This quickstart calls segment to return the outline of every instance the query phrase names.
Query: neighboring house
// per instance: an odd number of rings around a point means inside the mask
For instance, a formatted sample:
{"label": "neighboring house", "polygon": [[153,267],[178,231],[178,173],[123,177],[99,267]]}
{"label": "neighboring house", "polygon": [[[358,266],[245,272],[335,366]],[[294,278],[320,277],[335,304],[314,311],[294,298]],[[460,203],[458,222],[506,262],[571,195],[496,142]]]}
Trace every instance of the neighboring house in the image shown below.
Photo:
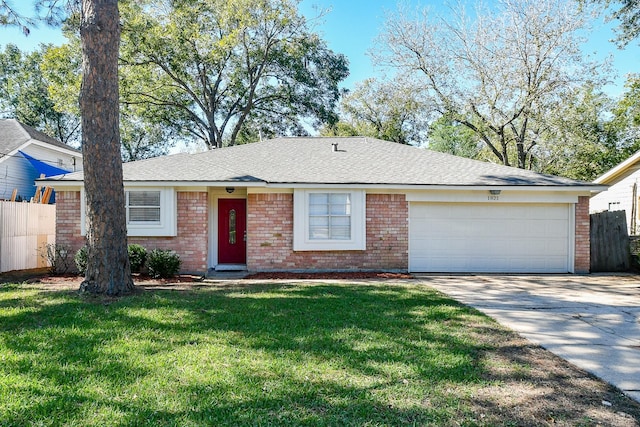
{"label": "neighboring house", "polygon": [[590,212],[594,213],[606,211],[614,211],[625,210],[628,230],[629,235],[636,235],[640,230],[640,214],[638,211],[638,198],[640,195],[638,191],[638,184],[640,181],[640,151],[614,167],[596,179],[594,183],[610,186],[607,190],[600,193],[592,197],[590,201]]}
{"label": "neighboring house", "polygon": [[[181,256],[184,271],[237,268],[260,271],[380,270],[422,272],[460,272],[581,273],[590,270],[588,197],[606,187],[464,158],[370,138],[354,137],[346,138],[281,138],[194,154],[179,154],[123,164],[129,241],[151,248],[173,249]],[[84,242],[84,218],[83,173],[76,173],[46,181],[58,191],[57,242],[76,251]]]}
{"label": "neighboring house", "polygon": [[77,150],[29,126],[22,124],[14,119],[0,119],[0,200],[9,200],[16,189],[17,200],[29,200],[34,196],[36,189],[34,181],[43,174],[47,177],[82,170],[82,154]]}

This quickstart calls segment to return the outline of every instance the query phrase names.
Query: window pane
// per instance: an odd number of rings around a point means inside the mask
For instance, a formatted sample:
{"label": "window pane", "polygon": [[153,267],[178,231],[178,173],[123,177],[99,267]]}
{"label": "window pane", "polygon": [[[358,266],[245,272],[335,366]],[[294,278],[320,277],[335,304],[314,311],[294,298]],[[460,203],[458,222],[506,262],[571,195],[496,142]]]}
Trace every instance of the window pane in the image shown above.
{"label": "window pane", "polygon": [[348,214],[348,210],[347,205],[341,204],[332,204],[331,207],[330,213],[333,215],[344,215]]}
{"label": "window pane", "polygon": [[337,204],[346,205],[349,201],[349,194],[343,193],[331,193],[330,196],[330,203],[333,204]]}
{"label": "window pane", "polygon": [[309,224],[312,226],[323,226],[328,228],[329,224],[329,217],[327,216],[311,216],[309,219]]}
{"label": "window pane", "polygon": [[309,230],[309,235],[310,239],[328,239],[329,237],[329,230],[327,226],[314,226],[310,225]]}
{"label": "window pane", "polygon": [[319,240],[349,240],[351,237],[351,202],[350,193],[313,193],[309,195],[309,238]]}
{"label": "window pane", "polygon": [[348,216],[335,216],[331,217],[331,225],[332,227],[339,226],[350,226],[350,217]]}
{"label": "window pane", "polygon": [[229,214],[229,244],[233,244],[232,245],[236,243],[236,213],[235,209],[232,209]]}
{"label": "window pane", "polygon": [[129,206],[160,206],[160,191],[128,191],[129,197]]}
{"label": "window pane", "polygon": [[312,215],[328,215],[329,213],[329,206],[326,204],[310,204],[309,209],[309,214]]}
{"label": "window pane", "polygon": [[331,232],[331,239],[342,240],[346,240],[350,239],[350,228],[349,226],[345,226],[333,227],[332,225]]}
{"label": "window pane", "polygon": [[327,193],[311,193],[310,195],[309,193],[309,198],[310,204],[328,204],[329,200],[329,194]]}
{"label": "window pane", "polygon": [[160,222],[160,208],[148,208],[131,207],[129,210],[129,222]]}

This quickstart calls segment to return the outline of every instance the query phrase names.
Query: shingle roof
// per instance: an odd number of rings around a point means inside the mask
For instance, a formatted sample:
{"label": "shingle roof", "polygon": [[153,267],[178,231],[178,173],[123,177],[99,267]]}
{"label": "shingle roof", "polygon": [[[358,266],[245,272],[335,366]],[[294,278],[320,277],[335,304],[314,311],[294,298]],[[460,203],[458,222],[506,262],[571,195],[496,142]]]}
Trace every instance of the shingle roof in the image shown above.
{"label": "shingle roof", "polygon": [[21,123],[14,119],[0,119],[0,154],[6,154],[16,149],[28,141],[32,139],[61,148],[78,152],[80,151],[59,141],[27,125]]}
{"label": "shingle roof", "polygon": [[[130,183],[150,181],[159,182],[207,182],[212,184],[218,182],[262,182],[270,184],[342,184],[391,185],[499,186],[554,186],[593,187],[593,184],[465,158],[371,138],[359,137],[333,138],[278,138],[261,142],[218,149],[196,154],[178,154],[123,164],[124,181]],[[66,181],[80,181],[84,178],[80,172],[67,175],[62,179]],[[337,144],[337,151],[333,151],[332,144]]]}

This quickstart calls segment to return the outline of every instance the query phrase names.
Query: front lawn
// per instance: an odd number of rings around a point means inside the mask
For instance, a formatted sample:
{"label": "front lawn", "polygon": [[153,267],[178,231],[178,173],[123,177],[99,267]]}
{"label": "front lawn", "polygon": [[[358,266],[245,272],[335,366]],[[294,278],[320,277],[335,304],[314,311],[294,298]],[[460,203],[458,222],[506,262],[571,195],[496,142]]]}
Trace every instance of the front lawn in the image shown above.
{"label": "front lawn", "polygon": [[510,333],[476,311],[461,305],[420,284],[265,283],[172,290],[144,290],[133,296],[120,299],[97,298],[41,285],[0,284],[0,426],[163,426],[324,425],[328,426],[449,425],[636,425],[640,417],[638,406],[615,390]]}

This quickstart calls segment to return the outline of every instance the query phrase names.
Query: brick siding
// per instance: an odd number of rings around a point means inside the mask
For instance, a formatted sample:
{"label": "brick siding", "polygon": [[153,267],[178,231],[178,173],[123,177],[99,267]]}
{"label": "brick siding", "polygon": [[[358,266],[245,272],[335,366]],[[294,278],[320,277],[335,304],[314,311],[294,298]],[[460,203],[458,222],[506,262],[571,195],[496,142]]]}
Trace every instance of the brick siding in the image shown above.
{"label": "brick siding", "polygon": [[207,261],[209,236],[208,192],[177,192],[177,237],[129,237],[129,243],[138,243],[149,250],[156,249],[166,249],[175,251],[182,261],[181,272],[205,273],[209,265]]}
{"label": "brick siding", "polygon": [[[404,195],[368,194],[366,198],[366,251],[293,251],[293,194],[249,194],[247,202],[248,209],[247,228],[247,268],[252,271],[311,270],[406,270],[408,266],[408,205]],[[178,233],[177,237],[130,237],[128,243],[139,243],[149,250],[157,248],[175,250],[182,258],[182,270],[186,272],[206,272],[209,244],[209,202],[207,192],[177,192]],[[80,231],[80,191],[57,191],[56,196],[56,241],[58,245],[64,245],[74,254],[86,242]],[[580,196],[575,209],[575,258],[574,269],[576,273],[588,273],[590,268],[589,201],[588,196]]]}
{"label": "brick siding", "polygon": [[[81,224],[80,220],[81,214],[81,203],[79,191],[56,191],[56,246],[66,247],[72,257],[85,243],[85,237],[81,235]],[[74,263],[71,267],[76,268]]]}
{"label": "brick siding", "polygon": [[252,271],[313,270],[398,270],[406,271],[408,267],[408,205],[404,195],[370,194],[366,196],[366,251],[293,251],[293,194],[249,194],[247,203],[248,207],[247,232],[247,268]]}
{"label": "brick siding", "polygon": [[589,205],[589,196],[579,196],[578,201],[575,207],[575,256],[574,269],[575,273],[588,273],[590,270],[590,228]]}
{"label": "brick siding", "polygon": [[[207,192],[177,192],[177,213],[178,217],[177,230],[177,237],[129,237],[128,244],[136,243],[144,246],[147,250],[158,249],[167,249],[174,250],[182,259],[182,272],[198,272],[203,273],[207,271],[207,264],[209,233],[208,196]],[[75,253],[85,242],[85,237],[81,236],[80,223],[80,192],[56,192],[57,213],[56,242],[66,246]]]}

